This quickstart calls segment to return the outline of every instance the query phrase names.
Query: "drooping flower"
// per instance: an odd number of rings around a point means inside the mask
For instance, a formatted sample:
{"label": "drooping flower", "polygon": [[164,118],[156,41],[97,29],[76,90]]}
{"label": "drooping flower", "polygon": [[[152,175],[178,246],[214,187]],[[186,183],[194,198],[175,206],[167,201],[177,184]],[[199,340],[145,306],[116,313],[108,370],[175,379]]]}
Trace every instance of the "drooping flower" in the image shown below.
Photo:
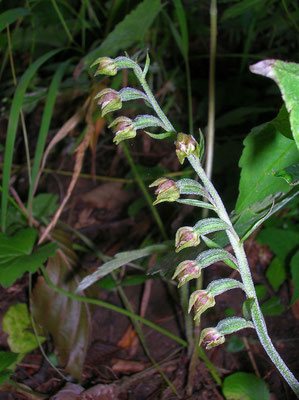
{"label": "drooping flower", "polygon": [[98,65],[97,69],[95,73],[95,76],[101,74],[113,76],[117,74],[117,67],[114,60],[108,57],[100,57],[90,66],[92,67]]}
{"label": "drooping flower", "polygon": [[179,282],[178,287],[180,287],[187,282],[192,279],[197,278],[201,275],[201,270],[200,266],[196,261],[190,260],[185,260],[178,265],[174,274],[172,278],[173,279],[177,278]]}
{"label": "drooping flower", "polygon": [[123,140],[131,138],[134,138],[136,135],[136,129],[135,129],[133,121],[129,118],[124,116],[121,116],[117,118],[109,125],[109,128],[113,127],[113,130],[115,134],[115,136],[113,140],[116,144],[118,144]]}
{"label": "drooping flower", "polygon": [[96,95],[95,99],[99,99],[97,104],[101,105],[102,111],[101,116],[104,117],[107,113],[121,109],[122,105],[122,102],[118,92],[110,88],[106,88],[101,91]]}
{"label": "drooping flower", "polygon": [[190,297],[189,304],[189,308],[188,312],[190,312],[193,306],[194,308],[194,314],[195,314],[194,318],[195,320],[199,320],[201,316],[201,314],[207,310],[209,308],[214,306],[215,305],[215,301],[214,297],[209,291],[205,290],[198,290],[194,292],[193,292],[191,296]]}
{"label": "drooping flower", "polygon": [[224,343],[225,339],[224,335],[219,332],[216,328],[207,328],[202,330],[199,345],[203,344],[207,348],[205,349],[210,349]]}
{"label": "drooping flower", "polygon": [[190,227],[186,226],[188,227],[183,227],[179,228],[176,234],[175,242],[176,252],[178,252],[185,248],[189,247],[193,247],[197,246],[200,242],[200,238],[197,232],[193,227]]}
{"label": "drooping flower", "polygon": [[197,142],[193,137],[193,136],[182,133],[178,133],[176,143],[175,141],[176,149],[176,153],[180,163],[183,164],[184,161],[186,157],[192,154],[196,155],[198,158],[199,154],[199,146]]}
{"label": "drooping flower", "polygon": [[158,187],[155,191],[156,196],[157,194],[157,198],[154,202],[153,205],[155,205],[159,203],[167,201],[169,202],[173,202],[177,200],[180,196],[180,192],[178,187],[176,183],[172,180],[170,180],[166,178],[160,178],[156,180],[148,187],[153,187],[158,186]]}

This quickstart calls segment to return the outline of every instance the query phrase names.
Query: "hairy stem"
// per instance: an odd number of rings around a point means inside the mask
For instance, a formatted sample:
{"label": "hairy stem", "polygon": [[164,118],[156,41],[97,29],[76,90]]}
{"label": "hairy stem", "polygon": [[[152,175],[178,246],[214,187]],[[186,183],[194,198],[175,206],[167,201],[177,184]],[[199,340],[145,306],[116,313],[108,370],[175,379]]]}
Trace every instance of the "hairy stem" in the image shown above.
{"label": "hairy stem", "polygon": [[259,306],[247,259],[243,245],[233,227],[229,217],[221,199],[215,188],[208,178],[197,157],[190,155],[188,159],[193,168],[212,197],[216,205],[219,217],[227,223],[231,227],[226,232],[233,249],[238,262],[239,271],[248,297],[255,300],[251,308],[252,318],[257,334],[265,350],[284,378],[288,383],[298,398],[299,396],[299,383],[281,358],[274,346],[268,334],[264,318]]}

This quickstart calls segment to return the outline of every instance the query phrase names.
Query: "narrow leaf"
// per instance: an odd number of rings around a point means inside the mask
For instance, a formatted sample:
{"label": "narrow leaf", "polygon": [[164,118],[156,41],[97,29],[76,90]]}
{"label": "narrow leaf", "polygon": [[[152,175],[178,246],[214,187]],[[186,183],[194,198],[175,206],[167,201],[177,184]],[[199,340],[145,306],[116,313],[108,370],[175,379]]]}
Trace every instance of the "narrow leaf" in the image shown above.
{"label": "narrow leaf", "polygon": [[237,332],[238,331],[245,328],[254,328],[254,326],[252,322],[248,321],[243,318],[239,317],[229,317],[223,320],[222,320],[218,323],[216,328],[221,334],[225,335]]}
{"label": "narrow leaf", "polygon": [[199,221],[194,227],[198,233],[200,235],[204,235],[217,231],[230,229],[230,227],[227,223],[220,219],[216,218],[207,218]]}
{"label": "narrow leaf", "polygon": [[216,210],[214,206],[209,203],[201,201],[194,199],[179,199],[175,201],[182,204],[190,205],[192,206],[204,208],[214,210],[214,211]]}
{"label": "narrow leaf", "polygon": [[14,22],[18,19],[22,17],[30,14],[30,12],[28,9],[24,8],[14,8],[1,13],[0,18],[0,32],[5,29],[7,25],[9,25]]}
{"label": "narrow leaf", "polygon": [[220,261],[229,260],[233,262],[236,270],[237,268],[237,261],[235,257],[227,251],[223,249],[210,249],[212,250],[207,250],[200,253],[196,260],[201,265],[203,269],[204,268],[216,262]]}
{"label": "narrow leaf", "polygon": [[240,240],[240,243],[243,243],[258,227],[267,219],[273,214],[271,214],[274,204],[274,202],[273,201],[271,209],[262,217],[257,221],[254,224],[245,234]]}
{"label": "narrow leaf", "polygon": [[212,281],[207,287],[206,290],[210,292],[213,296],[216,296],[221,294],[229,290],[238,288],[243,290],[245,291],[244,285],[239,281],[233,279],[227,278],[223,279],[220,279]]}

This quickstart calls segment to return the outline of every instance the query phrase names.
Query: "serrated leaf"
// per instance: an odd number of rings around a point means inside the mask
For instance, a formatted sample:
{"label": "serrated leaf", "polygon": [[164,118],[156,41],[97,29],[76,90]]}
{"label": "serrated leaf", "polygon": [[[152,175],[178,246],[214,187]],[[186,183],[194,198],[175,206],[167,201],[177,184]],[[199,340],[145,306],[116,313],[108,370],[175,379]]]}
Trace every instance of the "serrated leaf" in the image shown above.
{"label": "serrated leaf", "polygon": [[123,265],[138,259],[152,254],[156,252],[161,252],[165,251],[169,249],[169,244],[161,244],[157,245],[148,246],[142,249],[118,253],[115,256],[115,258],[105,263],[101,266],[93,273],[85,277],[80,283],[76,291],[77,292],[84,290],[90,286],[102,277],[107,275]]}
{"label": "serrated leaf", "polygon": [[101,44],[100,46],[88,54],[84,59],[84,63],[87,65],[91,64],[95,59],[101,56],[105,56],[114,57],[120,50],[125,51],[136,43],[142,42],[147,31],[158,14],[161,9],[161,5],[160,0],[144,0],[120,22]]}
{"label": "serrated leaf", "polygon": [[[77,300],[71,299],[63,294],[59,294],[47,286],[43,277],[39,277],[32,293],[32,309],[35,320],[42,328],[52,336],[60,364],[64,366],[67,372],[77,379],[81,378],[82,369],[86,354],[90,326],[90,318],[89,307],[85,304]],[[47,272],[53,284],[70,292],[74,292],[77,286],[77,282],[69,277],[73,267],[79,263],[79,259],[72,249],[72,243],[69,237],[65,233],[57,231],[51,233],[60,244],[65,251],[56,253],[55,257],[51,257],[47,264]]]}
{"label": "serrated leaf", "polygon": [[281,128],[280,119],[283,118],[280,113],[274,120],[254,128],[244,141],[244,149],[238,165],[242,168],[239,189],[239,195],[236,206],[235,212],[239,213],[247,207],[266,198],[268,196],[280,192],[286,193],[289,189],[289,185],[282,180],[278,180],[272,173],[273,170],[280,170],[291,164],[298,162],[298,151],[294,142],[281,134]]}
{"label": "serrated leaf", "polygon": [[223,384],[223,393],[226,399],[231,400],[270,400],[270,394],[266,384],[262,379],[251,373],[238,372],[225,378]]}
{"label": "serrated leaf", "polygon": [[222,335],[226,335],[237,332],[238,331],[242,329],[249,328],[254,328],[254,326],[252,322],[248,321],[243,318],[239,317],[229,317],[223,320],[222,320],[217,324],[216,328]]}
{"label": "serrated leaf", "polygon": [[23,275],[27,271],[34,273],[46,261],[49,256],[53,256],[58,247],[55,243],[51,243],[38,247],[36,251],[33,251],[33,247],[37,236],[37,230],[31,228],[19,230],[14,236],[8,236],[5,234],[0,234],[0,284],[4,287],[9,287],[17,279]]}
{"label": "serrated leaf", "polygon": [[270,59],[258,62],[250,67],[251,71],[255,73],[260,74],[273,79],[278,85],[287,109],[290,114],[290,122],[293,136],[299,150],[299,76],[299,64]]}
{"label": "serrated leaf", "polygon": [[291,306],[292,305],[298,300],[299,296],[299,250],[298,250],[292,258],[290,262],[291,271],[293,286],[294,284],[293,294],[291,302]]}
{"label": "serrated leaf", "polygon": [[283,178],[288,184],[292,186],[295,185],[299,184],[299,163],[298,163],[291,165],[279,171],[275,172],[274,171],[274,176]]}
{"label": "serrated leaf", "polygon": [[[31,328],[31,323],[29,314],[28,309],[25,303],[20,303],[10,307],[4,316],[2,322],[2,328],[4,332],[8,334],[8,343],[11,350],[16,353],[21,353],[25,354],[33,350],[38,346],[38,342],[35,336],[32,332],[28,331],[28,328]],[[39,340],[41,343],[45,341],[45,337],[39,336]]]}

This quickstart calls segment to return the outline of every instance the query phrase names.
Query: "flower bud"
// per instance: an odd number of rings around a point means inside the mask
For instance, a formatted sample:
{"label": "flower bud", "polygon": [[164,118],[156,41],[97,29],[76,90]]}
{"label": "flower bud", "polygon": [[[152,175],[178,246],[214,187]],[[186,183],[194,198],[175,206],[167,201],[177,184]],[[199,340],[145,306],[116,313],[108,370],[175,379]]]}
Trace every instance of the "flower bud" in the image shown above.
{"label": "flower bud", "polygon": [[207,328],[202,330],[199,345],[203,344],[207,348],[205,349],[210,349],[224,343],[225,341],[225,337],[215,328]]}
{"label": "flower bud", "polygon": [[195,315],[194,318],[195,320],[199,320],[201,316],[201,314],[207,310],[207,309],[212,307],[215,305],[215,301],[214,297],[209,291],[205,290],[198,290],[194,292],[193,292],[191,296],[190,297],[189,304],[189,308],[188,312],[190,312],[192,307],[194,307],[194,311]]}
{"label": "flower bud", "polygon": [[113,128],[115,135],[115,136],[113,140],[116,144],[118,144],[123,140],[131,138],[134,138],[136,135],[136,130],[133,122],[130,118],[123,116],[120,117],[116,118],[109,126],[109,128],[111,127],[115,127]]}
{"label": "flower bud", "polygon": [[174,279],[177,277],[179,282],[178,287],[180,287],[187,282],[192,279],[197,278],[201,275],[201,269],[199,264],[192,260],[185,260],[178,265],[172,279]]}
{"label": "flower bud", "polygon": [[105,88],[107,89],[104,89],[96,95],[95,99],[99,98],[98,103],[102,107],[102,111],[101,116],[104,117],[107,113],[121,109],[122,105],[122,102],[120,97],[117,91],[114,90],[109,88]]}
{"label": "flower bud", "polygon": [[177,252],[178,252],[187,247],[193,247],[197,246],[200,242],[200,239],[198,234],[196,230],[192,227],[180,227],[176,233],[175,243],[176,251]]}
{"label": "flower bud", "polygon": [[101,74],[113,76],[117,74],[117,67],[114,60],[108,57],[101,57],[97,59],[91,66],[92,67],[98,64],[98,67],[96,71],[95,76]]}
{"label": "flower bud", "polygon": [[155,195],[157,195],[157,199],[154,201],[153,205],[155,205],[159,203],[167,201],[172,202],[176,201],[180,196],[180,192],[178,187],[176,183],[172,180],[171,180],[164,178],[160,178],[156,180],[148,187],[152,187],[157,186],[159,187],[155,190]]}
{"label": "flower bud", "polygon": [[180,163],[183,164],[184,161],[186,157],[192,154],[198,157],[199,155],[199,146],[195,139],[194,140],[193,136],[182,133],[178,133],[176,143],[175,141],[176,147],[176,153]]}

